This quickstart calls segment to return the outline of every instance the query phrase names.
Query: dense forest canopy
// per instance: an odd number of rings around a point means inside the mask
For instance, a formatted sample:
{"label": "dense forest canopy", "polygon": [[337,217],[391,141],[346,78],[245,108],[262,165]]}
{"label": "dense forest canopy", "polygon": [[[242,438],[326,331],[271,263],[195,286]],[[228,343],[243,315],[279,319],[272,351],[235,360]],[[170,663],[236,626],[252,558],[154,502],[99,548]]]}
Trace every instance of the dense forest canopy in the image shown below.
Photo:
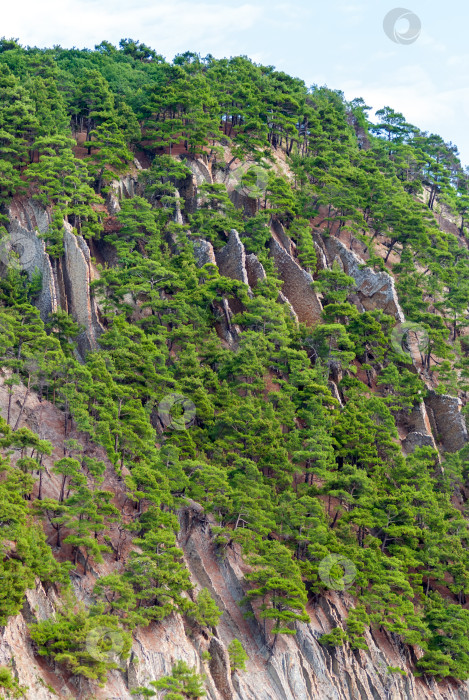
{"label": "dense forest canopy", "polygon": [[[271,649],[280,634],[295,634],[295,623],[309,620],[305,608],[330,589],[320,570],[322,561],[351,561],[355,572],[347,590],[355,602],[343,629],[324,635],[321,643],[365,648],[363,632],[369,625],[383,628],[424,649],[414,673],[469,679],[469,610],[468,449],[442,455],[425,446],[404,457],[397,428],[430,389],[465,399],[469,377],[469,253],[468,248],[469,176],[454,145],[407,122],[404,116],[385,105],[372,125],[363,99],[347,102],[341,92],[312,85],[244,57],[222,59],[185,52],[170,62],[142,43],[124,38],[117,47],[103,40],[94,50],[22,48],[15,40],[0,40],[0,234],[7,241],[8,207],[14,198],[30,197],[47,209],[50,224],[43,238],[54,270],[64,254],[64,221],[91,244],[115,249],[117,265],[101,264],[92,290],[99,302],[105,331],[95,351],[77,354],[78,324],[63,309],[43,319],[35,305],[43,281],[20,270],[13,252],[0,280],[0,362],[10,397],[19,385],[62,408],[65,422],[105,449],[128,499],[125,513],[114,506],[113,492],[103,488],[105,462],[87,457],[76,439],[65,439],[62,457],[52,468],[61,485],[59,498],[44,497],[44,459],[52,445],[14,420],[10,404],[1,423],[0,529],[0,625],[21,610],[26,590],[38,579],[59,589],[65,605],[55,618],[30,626],[38,651],[84,676],[103,681],[114,662],[88,654],[85,643],[91,629],[106,626],[121,631],[125,656],[135,627],[163,620],[175,610],[207,630],[216,625],[220,612],[206,590],[194,595],[178,542],[178,510],[191,498],[214,520],[210,532],[222,557],[227,548],[240,547],[251,566],[245,610],[254,605]],[[355,281],[338,267],[320,269],[312,233],[316,228],[324,236],[346,233],[367,247],[369,268],[393,273],[404,315],[428,334],[419,372],[391,340],[396,319],[378,309],[360,311],[350,300]],[[281,282],[268,248],[271,223],[281,224],[296,246],[299,263],[313,275],[323,303],[323,322],[312,326],[294,323],[287,306],[277,302]],[[202,238],[221,250],[232,228],[265,268],[266,276],[254,289],[221,275],[213,264],[197,267],[193,241]],[[191,176],[188,163],[197,156],[223,174],[243,162],[238,189],[249,194],[252,207],[236,207],[222,182],[200,184],[193,209],[185,212],[179,192]],[[97,579],[92,606],[75,605],[70,589],[70,571],[104,560],[120,562],[119,572]],[[135,167],[134,158],[145,165],[139,172],[139,195],[122,200],[112,228],[104,205],[112,182]],[[170,394],[184,397],[195,409],[189,428],[180,430],[155,418],[161,401]],[[234,351],[216,335],[224,299],[232,299],[240,339]],[[124,561],[107,535],[111,523],[134,548]],[[199,683],[187,669],[177,668],[172,683]],[[441,220],[452,221],[454,231],[446,231]],[[70,562],[59,554],[66,544]]]}

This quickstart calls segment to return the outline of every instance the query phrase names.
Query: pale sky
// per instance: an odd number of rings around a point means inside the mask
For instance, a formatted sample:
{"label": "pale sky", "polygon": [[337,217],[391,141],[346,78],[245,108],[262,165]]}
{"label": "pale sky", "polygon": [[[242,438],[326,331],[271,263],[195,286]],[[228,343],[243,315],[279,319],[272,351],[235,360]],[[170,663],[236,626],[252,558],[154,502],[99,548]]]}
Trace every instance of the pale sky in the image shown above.
{"label": "pale sky", "polygon": [[[16,38],[24,45],[92,48],[105,39],[115,44],[123,37],[141,40],[171,60],[175,54],[189,50],[216,56],[246,55],[258,62],[276,67],[302,79],[309,85],[315,83],[344,91],[346,98],[362,97],[374,110],[388,104],[422,129],[437,133],[458,146],[463,164],[469,164],[469,46],[467,37],[469,10],[468,0],[365,0],[298,0],[294,2],[270,0],[203,0],[55,0],[18,0],[4,4],[1,15],[0,35]],[[421,32],[416,40],[406,45],[393,42],[383,31],[383,20],[387,13],[401,4],[420,19]],[[404,18],[396,24],[397,31],[406,32],[410,24]]]}

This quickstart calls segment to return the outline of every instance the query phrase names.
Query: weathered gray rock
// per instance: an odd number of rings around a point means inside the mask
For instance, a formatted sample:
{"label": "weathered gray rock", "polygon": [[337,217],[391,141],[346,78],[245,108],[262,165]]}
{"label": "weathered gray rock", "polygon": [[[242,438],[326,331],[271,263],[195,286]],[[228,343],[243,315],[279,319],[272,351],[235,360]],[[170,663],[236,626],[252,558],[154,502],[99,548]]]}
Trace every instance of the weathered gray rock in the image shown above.
{"label": "weathered gray rock", "polygon": [[289,255],[293,255],[293,243],[292,239],[288,236],[282,224],[274,219],[270,226],[270,230],[274,239],[286,250]]}
{"label": "weathered gray rock", "polygon": [[121,211],[121,208],[119,198],[118,188],[111,186],[106,199],[106,207],[110,215],[114,216]]}
{"label": "weathered gray rock", "polygon": [[184,159],[184,163],[191,171],[194,177],[197,187],[205,183],[209,183],[212,184],[213,182],[211,174],[208,168],[202,160],[192,158]]}
{"label": "weathered gray rock", "polygon": [[180,194],[178,190],[176,188],[175,192],[176,202],[176,209],[174,219],[175,223],[180,224],[178,225],[183,225],[184,221],[183,222],[182,208],[183,206],[181,202],[182,199]]}
{"label": "weathered gray rock", "polygon": [[224,297],[219,308],[219,320],[216,326],[218,334],[226,343],[229,349],[236,351],[238,347],[240,332],[241,332],[240,327],[236,324],[232,323],[233,312],[230,305],[229,301]]}
{"label": "weathered gray rock", "polygon": [[371,268],[365,266],[365,261],[352,251],[347,248],[340,240],[333,236],[323,237],[316,232],[313,239],[325,253],[330,267],[335,260],[340,264],[345,273],[353,278],[356,284],[355,297],[351,295],[351,300],[358,306],[358,301],[364,310],[380,309],[384,312],[395,317],[399,321],[404,322],[404,315],[399,303],[393,278],[387,272],[376,272]]}
{"label": "weathered gray rock", "polygon": [[328,383],[328,387],[331,392],[332,396],[337,400],[340,406],[343,406],[342,401],[337,385],[334,381],[329,381]]}
{"label": "weathered gray rock", "polygon": [[270,245],[270,252],[276,264],[279,276],[283,283],[282,289],[283,293],[290,303],[300,322],[306,323],[310,325],[316,324],[321,319],[322,306],[320,301],[312,286],[313,280],[312,276],[300,267],[287,251],[281,246],[277,240],[272,239]]}
{"label": "weathered gray rock", "polygon": [[10,208],[8,229],[10,244],[19,254],[18,264],[31,276],[36,268],[42,275],[42,290],[36,303],[44,320],[60,307],[69,312],[84,329],[77,341],[79,351],[83,355],[86,351],[97,348],[97,339],[104,330],[99,321],[96,303],[90,296],[90,283],[94,276],[89,248],[83,237],[74,235],[71,226],[64,222],[64,255],[62,260],[56,261],[53,269],[50,259],[45,250],[45,243],[38,235],[47,232],[49,224],[49,216],[47,211],[33,200],[18,201],[14,200]]}
{"label": "weathered gray rock", "polygon": [[39,236],[47,231],[49,224],[49,219],[47,211],[32,199],[26,200],[13,200],[8,211],[9,222],[7,226],[8,238],[2,245],[0,251],[0,260],[6,266],[9,262],[9,251],[14,251],[18,256],[17,260],[20,268],[26,271],[30,278],[36,269],[42,274],[42,290],[37,301],[37,305],[40,311],[42,320],[46,320],[50,313],[55,312],[58,306],[58,297],[54,271],[45,249],[45,242]]}
{"label": "weathered gray rock", "polygon": [[435,442],[432,435],[420,432],[410,432],[403,441],[402,446],[405,453],[409,454],[415,451],[415,449],[422,447],[431,447],[432,449],[436,449]]}
{"label": "weathered gray rock", "polygon": [[[267,278],[265,270],[255,254],[246,255],[245,262],[249,285],[252,289],[261,281]],[[290,315],[297,324],[298,322],[298,317],[286,296],[280,291],[278,295],[277,300],[279,303],[287,306]]]}
{"label": "weathered gray rock", "polygon": [[290,302],[287,298],[280,290],[277,299],[278,303],[280,303],[287,306],[288,308],[289,313],[292,319],[297,323],[299,322],[299,319]]}
{"label": "weathered gray rock", "polygon": [[441,443],[446,451],[450,452],[454,452],[462,449],[469,440],[467,428],[464,417],[461,411],[462,402],[459,398],[447,395],[438,394],[431,390],[425,399],[425,404],[434,433],[437,437],[437,441]]}
{"label": "weathered gray rock", "polygon": [[260,281],[265,280],[267,276],[264,268],[255,254],[251,252],[251,254],[245,256],[245,265],[249,286],[252,288],[256,286]]}
{"label": "weathered gray rock", "polygon": [[[437,447],[432,430],[432,426],[426,408],[425,403],[422,401],[413,407],[410,413],[403,416],[400,420],[400,424],[404,430],[408,432],[407,439],[413,434],[425,436],[425,440],[415,437],[410,438],[408,445],[411,449],[407,449],[406,444],[403,445],[407,452],[412,451],[416,448],[412,446],[431,446],[436,451]],[[419,439],[423,445],[416,444]]]}
{"label": "weathered gray rock", "polygon": [[[121,210],[120,202],[124,199],[133,197],[141,193],[142,189],[137,176],[129,174],[111,182],[108,194],[106,200],[106,207],[109,213],[114,216],[116,214]],[[142,169],[140,164],[136,159],[135,163],[139,165],[135,167],[139,170]]]}
{"label": "weathered gray rock", "polygon": [[318,271],[321,270],[327,269],[328,267],[327,259],[323,248],[319,246],[315,240],[314,245],[317,258],[317,267]]}
{"label": "weathered gray rock", "polygon": [[202,239],[194,239],[193,242],[194,256],[198,267],[202,267],[208,263],[217,264],[213,247],[211,243]]}
{"label": "weathered gray rock", "polygon": [[271,230],[274,240],[275,238],[288,253],[289,255],[293,255],[293,243],[290,237],[287,235],[283,226],[280,221],[273,220],[271,224]]}
{"label": "weathered gray rock", "polygon": [[246,269],[246,256],[244,246],[239,237],[238,233],[235,229],[231,229],[226,245],[215,253],[216,260],[220,271],[220,274],[231,279],[236,279],[248,285],[248,275]]}
{"label": "weathered gray rock", "polygon": [[247,215],[255,215],[258,209],[258,201],[256,197],[249,196],[250,193],[241,185],[241,179],[243,175],[248,169],[248,164],[241,166],[233,166],[229,168],[220,169],[216,169],[214,173],[213,181],[219,184],[225,184],[230,199],[236,208],[244,210]]}
{"label": "weathered gray rock", "polygon": [[70,224],[64,223],[64,278],[68,304],[68,310],[74,318],[84,329],[77,341],[80,352],[83,354],[89,350],[93,350],[98,347],[97,338],[105,331],[98,319],[98,311],[96,303],[90,292],[90,285],[93,275],[89,249],[84,239],[80,236],[73,234]]}
{"label": "weathered gray rock", "polygon": [[209,648],[209,652],[211,656],[209,665],[211,677],[218,692],[224,700],[233,700],[236,694],[232,684],[230,668],[230,661],[227,649],[217,637],[212,637]]}

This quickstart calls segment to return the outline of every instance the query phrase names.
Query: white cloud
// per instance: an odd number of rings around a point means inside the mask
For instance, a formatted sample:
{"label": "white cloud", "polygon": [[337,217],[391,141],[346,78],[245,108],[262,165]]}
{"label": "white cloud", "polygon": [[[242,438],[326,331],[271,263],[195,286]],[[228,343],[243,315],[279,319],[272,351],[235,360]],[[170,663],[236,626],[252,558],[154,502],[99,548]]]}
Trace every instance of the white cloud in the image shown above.
{"label": "white cloud", "polygon": [[185,0],[174,0],[170,3],[159,0],[140,0],[130,3],[119,0],[43,0],[39,3],[32,0],[25,0],[19,4],[2,9],[2,33],[6,36],[19,37],[21,43],[42,46],[60,44],[66,47],[91,47],[104,39],[116,42],[123,37],[131,37],[150,44],[153,48],[171,57],[175,52],[197,48],[206,43],[207,51],[213,51],[226,45],[227,34],[237,34],[253,27],[260,21],[263,12],[262,8],[248,2],[233,7],[207,2],[189,2]]}

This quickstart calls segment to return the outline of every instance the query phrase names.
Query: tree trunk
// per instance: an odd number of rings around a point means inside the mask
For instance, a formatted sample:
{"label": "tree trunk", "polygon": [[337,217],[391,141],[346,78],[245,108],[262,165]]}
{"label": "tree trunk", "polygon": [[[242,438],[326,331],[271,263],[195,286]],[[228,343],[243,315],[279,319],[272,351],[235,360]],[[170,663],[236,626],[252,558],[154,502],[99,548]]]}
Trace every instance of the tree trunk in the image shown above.
{"label": "tree trunk", "polygon": [[15,432],[18,428],[25,406],[28,397],[30,392],[30,380],[31,378],[29,374],[28,376],[28,382],[26,391],[22,405],[14,427],[13,429]]}

